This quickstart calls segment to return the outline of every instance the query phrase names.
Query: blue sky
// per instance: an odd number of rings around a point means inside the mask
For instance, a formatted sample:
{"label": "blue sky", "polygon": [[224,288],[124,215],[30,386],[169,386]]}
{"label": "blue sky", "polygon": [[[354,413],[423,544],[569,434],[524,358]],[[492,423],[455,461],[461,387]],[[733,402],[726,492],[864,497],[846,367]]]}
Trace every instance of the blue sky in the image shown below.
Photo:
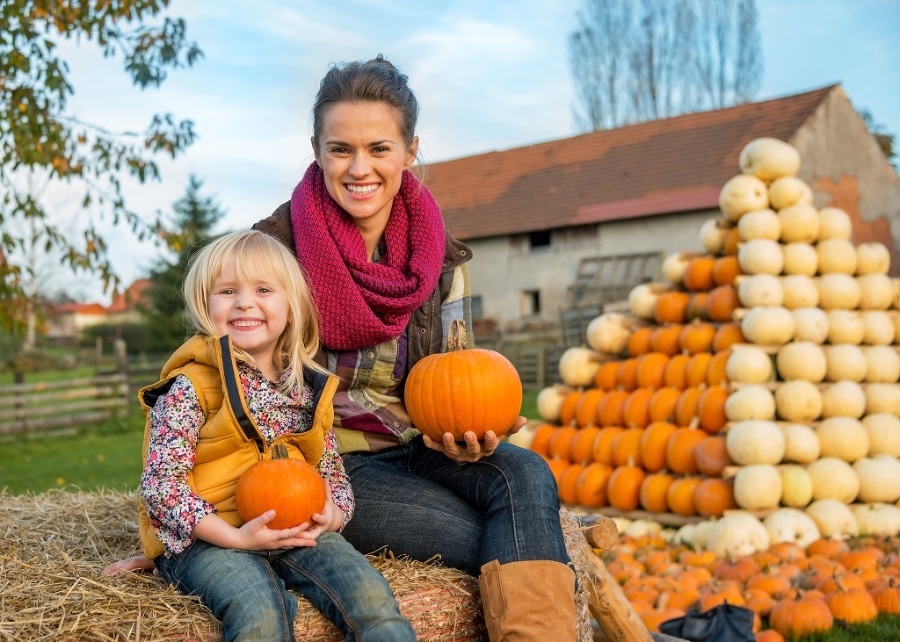
{"label": "blue sky", "polygon": [[[79,117],[116,131],[145,128],[154,112],[172,112],[176,117],[193,119],[200,138],[182,158],[162,164],[163,182],[128,188],[132,206],[143,212],[167,211],[183,193],[192,172],[204,182],[203,193],[214,197],[227,214],[218,231],[247,227],[287,198],[311,158],[309,111],[320,79],[330,62],[367,58],[381,52],[406,72],[422,106],[418,133],[425,162],[434,162],[570,136],[577,133],[572,115],[574,96],[567,60],[567,38],[583,0],[445,0],[441,3],[374,0],[334,0],[330,2],[259,0],[253,3],[172,0],[169,13],[186,17],[189,33],[205,53],[193,68],[173,71],[161,89],[140,91],[130,86],[119,66],[98,56],[90,47],[67,47],[76,94],[70,105]],[[840,82],[856,108],[870,110],[878,124],[900,137],[900,0],[757,0],[765,70],[759,101]],[[114,233],[113,265],[126,283],[145,274],[160,251],[149,244],[139,245],[124,230]],[[81,277],[72,290],[90,300],[109,301],[89,278]]]}

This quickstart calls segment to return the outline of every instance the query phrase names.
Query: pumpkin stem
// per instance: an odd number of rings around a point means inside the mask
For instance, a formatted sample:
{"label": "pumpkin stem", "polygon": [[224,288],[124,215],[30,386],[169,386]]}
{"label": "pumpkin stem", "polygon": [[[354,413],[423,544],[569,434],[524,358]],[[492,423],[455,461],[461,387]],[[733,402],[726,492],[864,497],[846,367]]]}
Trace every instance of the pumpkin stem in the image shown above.
{"label": "pumpkin stem", "polygon": [[288,459],[289,457],[288,452],[286,446],[282,443],[276,443],[272,448],[272,459]]}
{"label": "pumpkin stem", "polygon": [[454,319],[451,323],[448,333],[447,352],[468,349],[468,344],[467,333],[464,320],[458,319]]}

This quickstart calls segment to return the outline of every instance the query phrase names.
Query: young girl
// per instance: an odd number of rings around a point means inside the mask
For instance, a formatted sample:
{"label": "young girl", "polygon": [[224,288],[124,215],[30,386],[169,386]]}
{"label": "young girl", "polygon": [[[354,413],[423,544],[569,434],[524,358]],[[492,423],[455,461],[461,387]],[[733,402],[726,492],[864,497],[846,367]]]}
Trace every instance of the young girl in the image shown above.
{"label": "young girl", "polygon": [[[385,578],[338,533],[349,521],[355,503],[331,429],[336,380],[312,360],[320,339],[311,295],[295,257],[276,240],[260,232],[248,231],[221,236],[195,255],[183,284],[188,317],[196,332],[165,364],[161,380],[138,393],[149,418],[144,439],[145,465],[141,480],[141,540],[145,555],[155,563],[160,575],[184,593],[197,595],[222,623],[224,640],[293,640],[297,603],[289,588],[303,595],[341,629],[347,640],[415,640],[413,628],[401,614]],[[309,522],[278,531],[266,527],[276,515],[273,509],[244,524],[237,515],[233,491],[240,476],[253,462],[270,457],[275,443],[285,444],[291,456],[315,465],[326,481],[327,501],[324,510]]]}

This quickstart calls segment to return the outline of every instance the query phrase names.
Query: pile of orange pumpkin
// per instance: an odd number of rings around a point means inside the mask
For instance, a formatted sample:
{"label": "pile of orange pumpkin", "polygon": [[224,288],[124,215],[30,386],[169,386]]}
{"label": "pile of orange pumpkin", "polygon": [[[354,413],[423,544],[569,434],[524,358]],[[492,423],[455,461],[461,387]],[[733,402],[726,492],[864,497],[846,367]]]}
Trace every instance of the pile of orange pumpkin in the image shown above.
{"label": "pile of orange pumpkin", "polygon": [[600,552],[610,573],[620,586],[639,616],[651,631],[657,631],[660,623],[683,615],[690,610],[705,611],[725,601],[753,610],[756,640],[769,642],[794,638],[813,632],[829,630],[836,621],[855,624],[871,621],[881,613],[900,616],[900,540],[888,537],[857,538],[851,543],[837,539],[818,539],[803,547],[787,542],[778,543],[763,551],[730,559],[669,541],[659,532],[649,531],[636,536],[622,535],[615,549]]}

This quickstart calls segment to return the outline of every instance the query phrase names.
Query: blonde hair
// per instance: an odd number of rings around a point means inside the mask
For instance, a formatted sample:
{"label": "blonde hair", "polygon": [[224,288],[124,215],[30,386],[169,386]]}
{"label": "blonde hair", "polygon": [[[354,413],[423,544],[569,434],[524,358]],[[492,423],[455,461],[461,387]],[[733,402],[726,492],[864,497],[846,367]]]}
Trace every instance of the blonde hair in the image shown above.
{"label": "blonde hair", "polygon": [[[302,385],[304,368],[327,372],[313,360],[319,346],[319,336],[317,311],[305,277],[294,255],[276,239],[262,232],[250,230],[225,234],[214,239],[191,258],[183,287],[188,322],[197,333],[212,337],[218,336],[208,310],[210,291],[215,281],[227,266],[233,264],[238,277],[252,280],[262,277],[277,280],[284,289],[288,307],[287,324],[276,345],[272,363],[279,372],[291,366],[292,372],[281,387],[284,392]],[[236,348],[235,358],[254,364],[252,356]]]}

